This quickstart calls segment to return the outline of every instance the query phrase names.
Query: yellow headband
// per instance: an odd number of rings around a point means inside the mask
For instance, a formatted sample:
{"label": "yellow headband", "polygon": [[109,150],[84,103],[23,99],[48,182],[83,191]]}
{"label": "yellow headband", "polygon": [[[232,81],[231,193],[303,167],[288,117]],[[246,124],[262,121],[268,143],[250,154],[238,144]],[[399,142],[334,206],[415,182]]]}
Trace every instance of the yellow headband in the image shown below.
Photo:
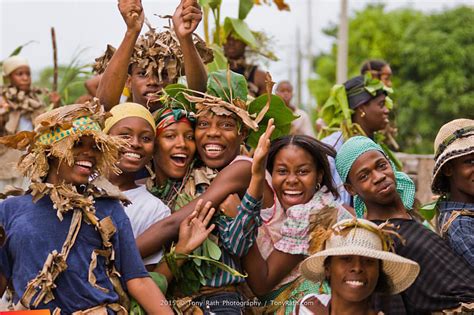
{"label": "yellow headband", "polygon": [[107,134],[113,126],[118,122],[123,119],[130,117],[139,117],[144,119],[152,126],[154,133],[156,128],[154,119],[152,115],[147,108],[139,104],[135,103],[123,103],[113,107],[110,112],[112,115],[112,117],[107,118],[105,122],[105,126],[103,130]]}

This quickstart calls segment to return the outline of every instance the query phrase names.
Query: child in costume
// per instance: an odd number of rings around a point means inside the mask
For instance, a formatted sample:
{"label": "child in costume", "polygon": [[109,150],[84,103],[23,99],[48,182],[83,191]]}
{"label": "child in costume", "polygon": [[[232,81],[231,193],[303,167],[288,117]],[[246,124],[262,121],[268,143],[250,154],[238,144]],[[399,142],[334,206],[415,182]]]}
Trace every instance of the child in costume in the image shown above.
{"label": "child in costume", "polygon": [[[24,130],[31,131],[33,128],[33,120],[40,114],[46,110],[47,105],[43,99],[43,95],[47,93],[47,89],[42,89],[31,86],[31,72],[29,64],[26,58],[19,56],[12,56],[3,61],[3,75],[7,85],[0,87],[0,136],[11,135]],[[0,193],[4,190],[6,185],[23,186],[25,180],[19,173],[14,166],[21,155],[21,152],[8,149],[0,144],[0,157],[2,161],[0,168]],[[60,104],[60,96],[55,91],[49,94],[49,101],[56,106]]]}
{"label": "child in costume", "polygon": [[133,297],[151,314],[172,314],[162,293],[149,277],[138,253],[129,220],[118,199],[126,200],[114,187],[100,175],[109,170],[119,171],[115,165],[121,145],[125,144],[123,140],[105,135],[100,128],[104,118],[102,107],[95,102],[61,107],[39,116],[35,122],[35,132],[22,131],[18,134],[1,138],[0,143],[19,149],[27,148],[27,152],[19,163],[19,168],[31,181],[30,190],[23,196],[8,198],[0,204],[0,224],[6,229],[7,241],[0,250],[1,276],[12,284],[16,309],[44,309],[69,314],[79,311],[95,311],[112,314],[127,314],[129,303],[127,292]]}
{"label": "child in costume", "polygon": [[127,30],[123,40],[118,49],[108,46],[105,55],[97,59],[95,69],[99,74],[103,74],[96,94],[107,109],[109,109],[118,104],[125,84],[128,89],[134,102],[148,107],[152,112],[159,109],[162,105],[157,94],[168,84],[175,83],[184,71],[190,90],[206,91],[207,74],[203,63],[212,61],[212,51],[206,47],[204,42],[193,33],[199,23],[202,14],[196,0],[182,0],[172,17],[174,29],[158,33],[152,28],[142,37],[138,38],[144,22],[144,13],[140,0],[120,0],[118,7],[127,26]]}

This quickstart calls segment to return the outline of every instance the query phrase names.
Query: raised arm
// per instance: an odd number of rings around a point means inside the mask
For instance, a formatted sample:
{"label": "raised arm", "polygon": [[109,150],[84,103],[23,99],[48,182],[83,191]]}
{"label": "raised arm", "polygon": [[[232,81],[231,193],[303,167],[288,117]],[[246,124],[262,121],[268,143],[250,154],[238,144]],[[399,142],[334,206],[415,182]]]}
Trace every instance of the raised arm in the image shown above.
{"label": "raised arm", "polygon": [[97,91],[97,96],[107,111],[111,108],[119,103],[128,74],[128,65],[133,52],[134,47],[143,25],[144,19],[144,12],[141,4],[141,0],[119,0],[118,7],[121,14],[127,26],[127,30],[123,39],[120,45],[113,55],[100,81]]}
{"label": "raised arm", "polygon": [[[198,197],[205,202],[210,201],[213,208],[217,208],[227,196],[233,193],[239,194],[239,196],[243,196],[249,184],[251,176],[251,164],[247,161],[238,161],[222,169],[204,194]],[[152,225],[136,239],[137,245],[142,257],[146,257],[161,249],[165,245],[177,237],[180,223],[194,210],[198,200],[196,199],[191,202],[170,216]]]}
{"label": "raised arm", "polygon": [[196,0],[181,0],[180,4],[177,8],[173,16],[173,25],[183,53],[185,72],[188,88],[195,90],[205,92],[207,83],[207,74],[206,69],[193,43],[192,36],[202,18],[202,12]]}

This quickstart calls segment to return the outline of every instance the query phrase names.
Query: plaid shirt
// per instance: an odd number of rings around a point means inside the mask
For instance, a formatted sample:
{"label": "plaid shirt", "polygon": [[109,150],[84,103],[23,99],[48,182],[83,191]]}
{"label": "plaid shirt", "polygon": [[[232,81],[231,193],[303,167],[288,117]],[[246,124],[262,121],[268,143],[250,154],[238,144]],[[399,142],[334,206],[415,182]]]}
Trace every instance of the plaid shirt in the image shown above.
{"label": "plaid shirt", "polygon": [[[420,273],[412,286],[400,294],[392,297],[400,303],[390,303],[390,308],[382,310],[387,314],[430,314],[430,312],[454,308],[462,302],[474,302],[474,269],[467,264],[462,258],[453,253],[448,244],[437,235],[414,220],[402,219],[391,219],[390,222],[400,227],[397,231],[406,241],[405,247],[397,238],[394,239],[396,253],[406,258],[416,261],[420,266]],[[383,221],[373,220],[377,225]]]}
{"label": "plaid shirt", "polygon": [[[257,234],[258,228],[261,224],[260,215],[261,203],[246,193],[243,198],[238,208],[239,212],[235,218],[231,218],[223,215],[218,216],[214,221],[216,225],[219,236],[219,243],[222,253],[221,262],[222,262],[239,271],[242,270],[239,259],[234,259],[245,255],[255,241]],[[218,268],[212,279],[207,280],[206,285],[213,287],[220,287],[232,284],[237,284],[246,280],[243,278],[235,276]]]}
{"label": "plaid shirt", "polygon": [[[457,254],[461,256],[474,268],[474,216],[460,215],[452,222],[446,234],[450,246]],[[439,208],[440,213],[438,221],[440,228],[448,221],[453,211],[466,210],[474,212],[474,204],[447,201],[439,202],[438,210]]]}

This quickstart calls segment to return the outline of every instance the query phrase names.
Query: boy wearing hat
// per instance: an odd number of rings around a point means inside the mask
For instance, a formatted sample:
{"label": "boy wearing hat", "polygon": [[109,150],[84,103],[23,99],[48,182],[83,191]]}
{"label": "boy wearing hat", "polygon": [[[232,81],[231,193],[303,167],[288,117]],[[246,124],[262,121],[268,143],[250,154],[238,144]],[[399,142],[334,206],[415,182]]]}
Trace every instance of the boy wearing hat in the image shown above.
{"label": "boy wearing hat", "polygon": [[442,196],[437,206],[440,213],[438,220],[441,235],[446,238],[453,251],[462,257],[474,268],[474,120],[468,119],[456,119],[442,126],[439,131],[434,143],[435,164],[432,183],[432,192]]}

